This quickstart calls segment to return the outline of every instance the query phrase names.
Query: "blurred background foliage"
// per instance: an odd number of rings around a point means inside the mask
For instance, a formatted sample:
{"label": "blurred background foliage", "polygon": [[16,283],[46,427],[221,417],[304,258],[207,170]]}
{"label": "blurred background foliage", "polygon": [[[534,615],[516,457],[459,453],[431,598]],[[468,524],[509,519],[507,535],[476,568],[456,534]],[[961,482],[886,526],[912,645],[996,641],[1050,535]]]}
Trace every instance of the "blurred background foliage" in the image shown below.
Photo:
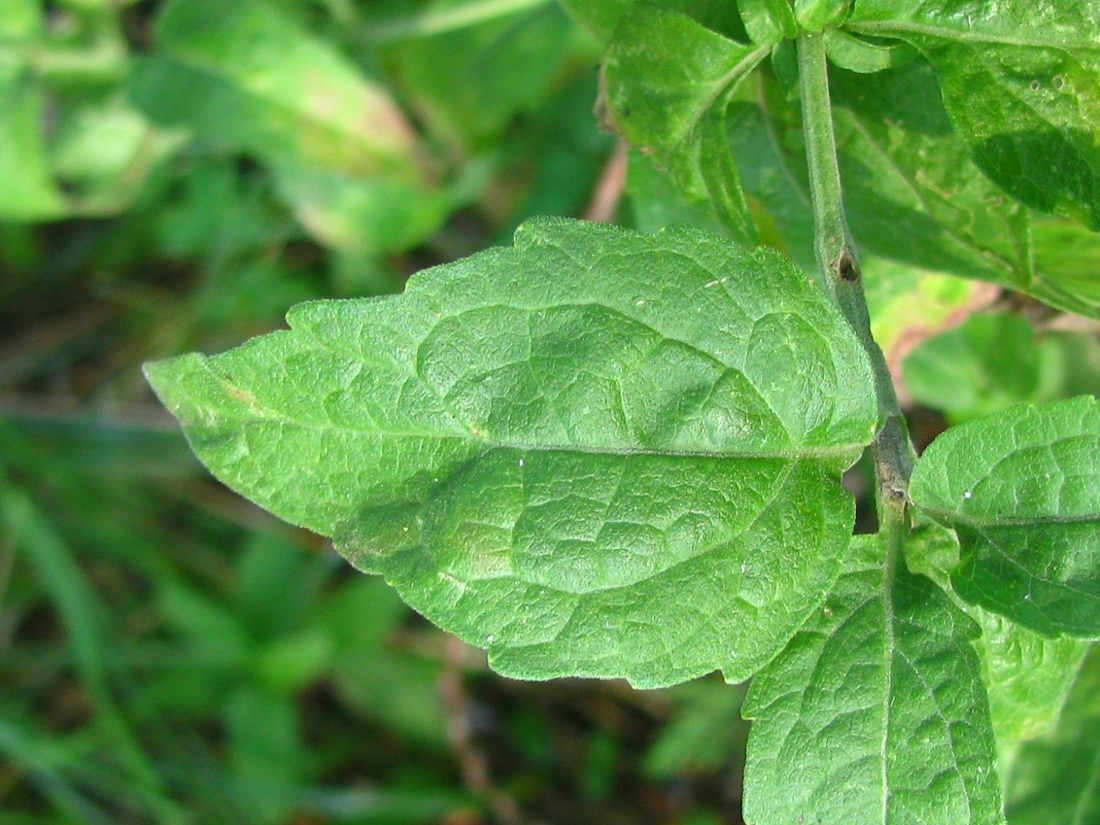
{"label": "blurred background foliage", "polygon": [[[191,349],[218,350],[280,325],[284,310],[300,300],[393,292],[412,272],[502,242],[532,213],[612,218],[648,231],[677,221],[716,227],[713,218],[682,202],[663,173],[598,130],[593,114],[600,44],[622,2],[593,5],[579,26],[570,15],[585,4],[530,0],[3,0],[0,4],[0,823],[670,823],[698,825],[739,822],[742,691],[711,677],[666,691],[638,692],[616,683],[517,684],[490,675],[480,654],[442,636],[409,612],[380,580],[354,574],[317,538],[277,522],[210,481],[141,380],[141,363]],[[1094,326],[982,284],[871,258],[872,307],[879,337],[911,401],[919,438],[1014,402],[1048,400],[1100,388],[1100,351]],[[756,169],[763,205],[798,201],[768,184],[764,159]]]}

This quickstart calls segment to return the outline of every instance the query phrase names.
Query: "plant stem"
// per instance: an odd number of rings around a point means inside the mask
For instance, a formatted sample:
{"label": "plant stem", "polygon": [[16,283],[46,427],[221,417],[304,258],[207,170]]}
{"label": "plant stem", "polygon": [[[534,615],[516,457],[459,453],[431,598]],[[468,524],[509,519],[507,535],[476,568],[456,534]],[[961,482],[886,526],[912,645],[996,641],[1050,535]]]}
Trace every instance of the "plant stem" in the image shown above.
{"label": "plant stem", "polygon": [[872,337],[859,260],[845,217],[832,114],[823,33],[802,31],[798,36],[797,45],[804,132],[806,142],[812,205],[815,225],[815,254],[828,292],[845,317],[868,356],[873,370],[879,415],[879,428],[872,446],[876,481],[876,501],[880,528],[893,536],[905,525],[908,481],[912,468],[914,454],[883,353]]}

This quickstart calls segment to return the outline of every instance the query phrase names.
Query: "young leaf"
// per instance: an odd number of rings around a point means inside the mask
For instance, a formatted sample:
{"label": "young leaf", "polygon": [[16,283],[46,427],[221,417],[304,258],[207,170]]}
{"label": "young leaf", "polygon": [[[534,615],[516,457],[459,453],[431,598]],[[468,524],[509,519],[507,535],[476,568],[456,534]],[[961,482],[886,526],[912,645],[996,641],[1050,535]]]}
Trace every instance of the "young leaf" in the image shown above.
{"label": "young leaf", "polygon": [[738,7],[747,32],[754,43],[771,46],[784,39],[796,37],[798,30],[793,8],[787,0],[740,0]]}
{"label": "young leaf", "polygon": [[1058,726],[1047,736],[1027,743],[1021,748],[1013,762],[1007,785],[1007,806],[1012,825],[1048,825],[1055,823],[1086,825],[1100,821],[1100,647],[1093,646],[1073,688]]}
{"label": "young leaf", "polygon": [[742,46],[710,30],[690,18],[644,3],[636,5],[620,22],[603,60],[603,113],[610,126],[633,145],[655,156],[670,174],[688,204],[710,206],[735,241],[750,247],[756,246],[756,236],[737,172],[730,155],[726,129],[726,108],[736,87],[768,53],[768,46]]}
{"label": "young leaf", "polygon": [[492,665],[507,675],[534,679],[573,675],[627,678],[641,686],[668,685],[719,668],[733,681],[744,679],[775,655],[820,602],[838,573],[853,521],[852,501],[837,478],[871,439],[876,417],[870,368],[840,315],[804,275],[774,252],[747,253],[710,234],[684,228],[649,236],[593,224],[543,219],[520,228],[514,249],[495,249],[417,276],[402,297],[299,305],[288,316],[292,330],[263,336],[218,357],[190,355],[148,366],[147,375],[163,401],[178,416],[196,453],[225,483],[287,520],[331,536],[359,567],[383,574],[412,606],[441,626],[489,650]]}
{"label": "young leaf", "polygon": [[966,602],[977,604],[1044,635],[1100,636],[1100,401],[1084,395],[1076,399],[1037,407],[1020,405],[948,430],[928,447],[913,473],[909,492],[914,503],[934,519],[956,530],[962,550],[962,564],[951,574],[954,589]]}
{"label": "young leaf", "polygon": [[992,180],[1021,201],[1040,210],[1062,214],[1097,230],[1100,226],[1100,5],[1078,0],[985,0],[960,5],[952,0],[862,0],[856,5],[847,27],[858,33],[901,39],[918,48],[937,69],[945,105],[955,127],[977,163]]}
{"label": "young leaf", "polygon": [[858,536],[853,540],[843,574],[823,607],[792,640],[784,651],[754,678],[742,712],[751,719],[745,782],[745,818],[748,823],[809,822],[836,825],[903,823],[994,825],[1003,821],[994,739],[978,659],[971,645],[979,630],[928,578],[908,573],[902,561],[891,576],[886,549],[877,537]]}

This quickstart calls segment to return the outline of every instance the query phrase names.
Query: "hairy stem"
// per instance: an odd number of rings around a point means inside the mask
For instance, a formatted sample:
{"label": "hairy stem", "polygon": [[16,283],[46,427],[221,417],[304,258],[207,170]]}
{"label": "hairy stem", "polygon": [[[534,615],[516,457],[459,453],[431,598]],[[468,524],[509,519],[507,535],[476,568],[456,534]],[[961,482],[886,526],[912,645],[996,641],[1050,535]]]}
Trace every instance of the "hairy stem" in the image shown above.
{"label": "hairy stem", "polygon": [[879,415],[879,428],[872,446],[876,481],[876,499],[880,528],[893,535],[904,526],[908,483],[914,455],[886,361],[881,350],[872,337],[859,260],[845,217],[828,82],[824,37],[820,32],[801,32],[797,42],[804,133],[806,141],[812,205],[815,225],[815,254],[828,292],[841,311],[869,357],[874,376]]}

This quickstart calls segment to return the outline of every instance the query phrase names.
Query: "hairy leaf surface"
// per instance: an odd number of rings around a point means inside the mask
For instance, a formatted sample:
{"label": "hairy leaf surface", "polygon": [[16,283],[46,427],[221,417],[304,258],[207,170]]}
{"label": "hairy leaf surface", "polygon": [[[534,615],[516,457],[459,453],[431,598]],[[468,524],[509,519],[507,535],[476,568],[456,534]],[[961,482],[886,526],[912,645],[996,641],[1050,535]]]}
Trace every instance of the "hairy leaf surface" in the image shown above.
{"label": "hairy leaf surface", "polygon": [[978,658],[971,645],[979,629],[930,579],[907,572],[902,561],[892,577],[887,571],[886,550],[877,537],[855,537],[842,576],[824,606],[792,640],[783,652],[754,678],[743,711],[753,721],[749,736],[746,775],[745,818],[748,823],[813,822],[825,825],[899,825],[907,823],[930,825],[992,825],[1003,821],[994,739]]}
{"label": "hairy leaf surface", "polygon": [[949,430],[930,445],[914,470],[910,491],[914,503],[936,520],[955,529],[961,545],[961,565],[952,573],[952,584],[961,597],[1048,636],[1100,636],[1100,401],[1084,395],[1072,400],[1037,407],[1021,405]]}
{"label": "hairy leaf surface", "polygon": [[710,234],[685,229],[649,236],[591,224],[543,219],[520,228],[514,248],[492,250],[415,277],[402,297],[299,305],[287,316],[292,330],[265,335],[218,357],[190,355],[148,366],[150,382],[181,422],[197,454],[225,483],[283,518],[331,536],[359,567],[384,574],[415,609],[473,643],[489,648],[494,667],[508,675],[541,679],[568,674],[627,678],[640,685],[668,685],[721,667],[730,680],[743,680],[772,657],[820,603],[838,573],[853,521],[852,499],[839,485],[839,475],[869,443],[876,418],[869,367],[841,317],[800,271],[772,252],[747,253]]}
{"label": "hairy leaf surface", "polygon": [[945,104],[954,125],[983,171],[1002,188],[1030,206],[1076,219],[1094,229],[1100,229],[1100,5],[1076,0],[993,0],[963,3],[952,0],[859,0],[847,25],[857,32],[906,40],[921,51],[936,66]]}

